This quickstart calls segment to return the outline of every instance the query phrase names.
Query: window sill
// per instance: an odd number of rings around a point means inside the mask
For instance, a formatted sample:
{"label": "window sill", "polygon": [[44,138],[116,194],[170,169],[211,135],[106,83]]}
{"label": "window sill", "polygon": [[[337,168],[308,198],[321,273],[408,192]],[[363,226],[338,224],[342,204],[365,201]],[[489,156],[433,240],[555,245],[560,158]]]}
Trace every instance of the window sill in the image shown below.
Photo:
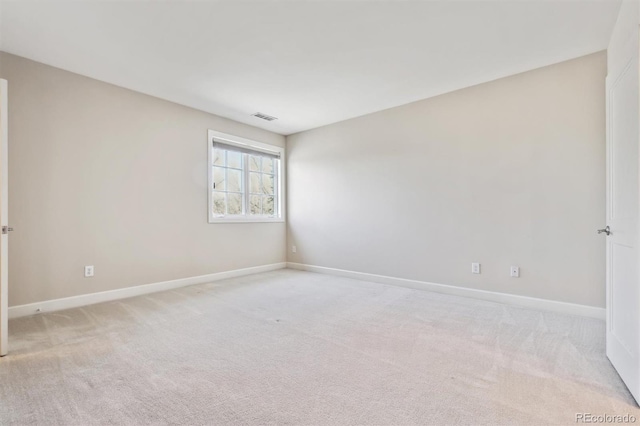
{"label": "window sill", "polygon": [[284,223],[286,219],[282,218],[251,218],[244,217],[240,218],[210,218],[208,222],[210,224],[219,224],[242,223]]}

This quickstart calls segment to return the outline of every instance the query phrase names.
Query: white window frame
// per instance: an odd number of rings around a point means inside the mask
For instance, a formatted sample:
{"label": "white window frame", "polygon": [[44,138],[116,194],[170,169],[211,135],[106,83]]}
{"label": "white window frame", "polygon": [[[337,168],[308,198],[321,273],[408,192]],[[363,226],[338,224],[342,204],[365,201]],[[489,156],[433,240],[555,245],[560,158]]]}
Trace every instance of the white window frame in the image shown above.
{"label": "white window frame", "polygon": [[[250,223],[281,222],[285,222],[285,148],[252,140],[216,131],[209,129],[207,138],[208,160],[207,164],[208,170],[208,183],[207,187],[208,207],[208,223]],[[275,174],[274,191],[276,198],[277,215],[273,216],[243,214],[241,215],[234,215],[218,216],[213,213],[213,140],[215,139],[230,145],[234,145],[243,148],[254,148],[258,150],[264,150],[279,153],[278,168]],[[245,208],[248,208],[249,190],[248,170],[245,171],[243,190]],[[245,169],[249,168],[245,164]]]}

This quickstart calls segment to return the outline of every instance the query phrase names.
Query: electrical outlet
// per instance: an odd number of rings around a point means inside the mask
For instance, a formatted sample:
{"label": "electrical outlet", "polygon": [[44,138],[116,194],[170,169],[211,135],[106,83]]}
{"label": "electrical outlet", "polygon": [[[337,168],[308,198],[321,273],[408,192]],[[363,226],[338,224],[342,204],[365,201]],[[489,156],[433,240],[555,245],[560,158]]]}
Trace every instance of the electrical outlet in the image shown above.
{"label": "electrical outlet", "polygon": [[87,277],[93,277],[94,275],[94,266],[92,265],[88,266],[85,266],[84,269],[84,276]]}
{"label": "electrical outlet", "polygon": [[297,248],[294,244],[292,247],[292,251],[293,253],[297,253]]}
{"label": "electrical outlet", "polygon": [[510,271],[510,276],[512,277],[516,277],[516,278],[520,276],[519,266],[511,266]]}
{"label": "electrical outlet", "polygon": [[481,273],[480,264],[481,263],[472,263],[471,272],[474,274],[479,274]]}

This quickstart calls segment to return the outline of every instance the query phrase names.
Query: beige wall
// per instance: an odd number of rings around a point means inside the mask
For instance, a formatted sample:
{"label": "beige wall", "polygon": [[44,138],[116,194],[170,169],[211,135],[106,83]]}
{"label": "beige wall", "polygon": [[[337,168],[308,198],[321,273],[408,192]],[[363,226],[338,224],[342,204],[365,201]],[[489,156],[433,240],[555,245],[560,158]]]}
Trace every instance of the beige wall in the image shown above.
{"label": "beige wall", "polygon": [[[281,223],[237,224],[207,224],[207,130],[212,129],[267,143],[283,146],[285,137],[14,56],[2,52],[0,56],[0,77],[9,80],[10,184],[10,221],[15,230],[10,241],[10,306],[285,261],[285,225]],[[95,265],[96,277],[83,278],[83,265]]]}
{"label": "beige wall", "polygon": [[[595,233],[605,223],[605,92],[606,54],[602,52],[467,89],[298,134],[288,137],[288,261],[603,307],[605,303],[605,238]],[[482,275],[472,275],[469,266],[474,261],[482,263]],[[510,265],[521,266],[521,278],[509,278]],[[297,254],[291,253],[291,245],[297,245]]]}

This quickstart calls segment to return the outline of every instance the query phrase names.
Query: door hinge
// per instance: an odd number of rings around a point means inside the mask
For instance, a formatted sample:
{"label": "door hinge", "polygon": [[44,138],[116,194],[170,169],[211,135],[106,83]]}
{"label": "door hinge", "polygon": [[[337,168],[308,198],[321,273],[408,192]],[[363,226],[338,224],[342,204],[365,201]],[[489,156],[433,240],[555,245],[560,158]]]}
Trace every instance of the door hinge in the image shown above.
{"label": "door hinge", "polygon": [[11,227],[7,226],[2,226],[2,234],[8,234],[8,232],[11,232],[15,230]]}

